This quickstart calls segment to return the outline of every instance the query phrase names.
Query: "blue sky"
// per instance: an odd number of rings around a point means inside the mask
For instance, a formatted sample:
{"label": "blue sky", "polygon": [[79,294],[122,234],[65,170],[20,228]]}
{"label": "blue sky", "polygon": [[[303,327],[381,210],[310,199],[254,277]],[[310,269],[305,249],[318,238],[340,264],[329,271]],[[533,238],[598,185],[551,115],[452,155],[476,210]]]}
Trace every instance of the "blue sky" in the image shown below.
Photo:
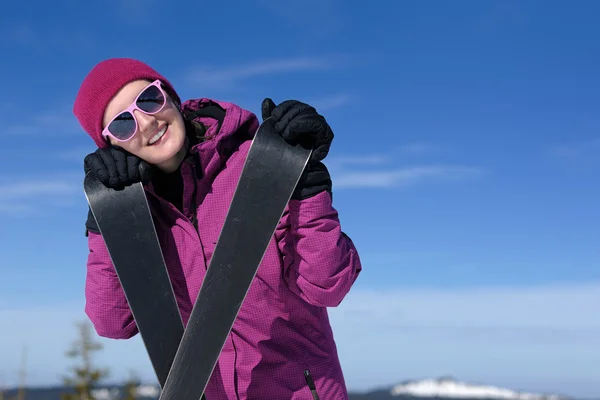
{"label": "blue sky", "polygon": [[[28,379],[31,384],[55,383],[68,365],[62,354],[75,334],[73,323],[86,318],[82,311],[87,246],[83,231],[87,208],[82,190],[83,156],[95,149],[72,115],[71,108],[79,84],[91,67],[103,58],[125,56],[143,59],[168,77],[184,99],[205,96],[232,101],[257,113],[263,98],[304,100],[316,106],[328,119],[337,137],[327,162],[334,180],[334,201],[345,231],[356,241],[365,269],[350,295],[331,315],[349,388],[361,390],[404,380],[450,374],[465,380],[539,391],[555,391],[580,396],[600,396],[600,321],[596,307],[600,304],[600,190],[597,183],[600,170],[600,47],[597,2],[521,1],[358,1],[308,0],[286,4],[272,0],[229,2],[174,2],[110,0],[102,6],[64,0],[51,2],[7,2],[0,17],[0,70],[4,95],[0,99],[0,170],[0,231],[2,246],[0,269],[0,385],[15,385],[21,348],[28,346]],[[105,350],[97,361],[112,368],[114,379],[134,368],[144,378],[153,379],[140,339],[125,342],[102,340]]]}

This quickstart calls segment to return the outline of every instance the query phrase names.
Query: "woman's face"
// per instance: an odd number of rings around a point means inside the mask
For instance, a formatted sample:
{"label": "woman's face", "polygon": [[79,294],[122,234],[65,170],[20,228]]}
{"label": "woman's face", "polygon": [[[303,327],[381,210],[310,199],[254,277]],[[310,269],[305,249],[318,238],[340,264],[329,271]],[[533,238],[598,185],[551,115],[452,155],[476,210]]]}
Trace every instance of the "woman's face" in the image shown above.
{"label": "woman's face", "polygon": [[[182,116],[174,102],[167,93],[166,105],[158,113],[150,115],[138,110],[132,111],[137,122],[137,129],[133,137],[129,141],[121,142],[109,136],[112,144],[118,146],[151,164],[155,165],[164,170],[171,171],[177,168],[181,160],[181,153],[185,151],[184,147],[185,141],[185,127]],[[115,117],[134,102],[136,98],[151,82],[146,80],[137,80],[126,84],[115,96],[106,107],[103,119],[103,129]]]}

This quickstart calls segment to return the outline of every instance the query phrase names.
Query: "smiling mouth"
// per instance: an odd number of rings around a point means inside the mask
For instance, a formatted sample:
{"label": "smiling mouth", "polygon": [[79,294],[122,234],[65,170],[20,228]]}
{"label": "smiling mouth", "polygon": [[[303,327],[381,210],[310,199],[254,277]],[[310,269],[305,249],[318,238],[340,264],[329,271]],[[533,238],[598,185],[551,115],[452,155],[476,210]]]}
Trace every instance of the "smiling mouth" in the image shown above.
{"label": "smiling mouth", "polygon": [[168,125],[165,125],[162,129],[157,132],[156,135],[149,140],[148,145],[151,145],[158,141],[165,133],[167,131]]}

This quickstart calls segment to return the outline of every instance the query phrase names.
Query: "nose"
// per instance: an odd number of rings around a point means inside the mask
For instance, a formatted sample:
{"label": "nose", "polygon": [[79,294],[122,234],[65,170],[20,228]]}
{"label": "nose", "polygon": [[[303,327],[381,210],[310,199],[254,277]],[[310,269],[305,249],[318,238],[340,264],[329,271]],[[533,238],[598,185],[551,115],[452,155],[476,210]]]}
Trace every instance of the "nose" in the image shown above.
{"label": "nose", "polygon": [[142,135],[147,136],[145,135],[152,134],[155,129],[156,130],[157,125],[157,120],[152,116],[139,111],[140,110],[135,110],[134,112],[138,125],[138,129]]}

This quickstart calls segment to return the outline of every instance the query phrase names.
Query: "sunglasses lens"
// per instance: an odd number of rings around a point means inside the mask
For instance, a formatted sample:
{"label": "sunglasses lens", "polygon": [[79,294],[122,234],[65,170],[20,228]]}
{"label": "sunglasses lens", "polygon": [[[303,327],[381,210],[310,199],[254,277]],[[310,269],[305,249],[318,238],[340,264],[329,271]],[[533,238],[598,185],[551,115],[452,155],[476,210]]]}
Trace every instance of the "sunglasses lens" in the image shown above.
{"label": "sunglasses lens", "polygon": [[124,112],[119,115],[109,124],[108,129],[110,133],[120,140],[126,140],[130,138],[135,132],[136,127],[135,122],[133,116],[130,112]]}
{"label": "sunglasses lens", "polygon": [[158,87],[154,86],[150,86],[140,94],[136,104],[142,110],[147,113],[155,113],[161,109],[165,103],[165,99],[162,93]]}

